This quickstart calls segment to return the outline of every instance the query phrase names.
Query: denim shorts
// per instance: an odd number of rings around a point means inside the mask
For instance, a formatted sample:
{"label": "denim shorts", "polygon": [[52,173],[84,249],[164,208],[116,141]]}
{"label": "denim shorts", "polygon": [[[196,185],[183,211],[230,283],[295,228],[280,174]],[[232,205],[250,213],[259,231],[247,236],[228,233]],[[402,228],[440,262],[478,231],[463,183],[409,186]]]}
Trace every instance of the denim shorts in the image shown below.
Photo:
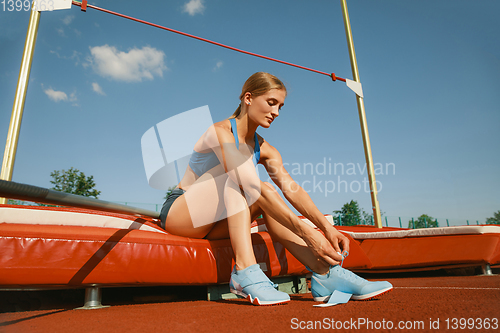
{"label": "denim shorts", "polygon": [[162,207],[160,215],[161,225],[162,228],[165,229],[165,222],[169,211],[171,207],[175,200],[186,192],[185,190],[179,188],[175,188],[170,194],[167,198]]}

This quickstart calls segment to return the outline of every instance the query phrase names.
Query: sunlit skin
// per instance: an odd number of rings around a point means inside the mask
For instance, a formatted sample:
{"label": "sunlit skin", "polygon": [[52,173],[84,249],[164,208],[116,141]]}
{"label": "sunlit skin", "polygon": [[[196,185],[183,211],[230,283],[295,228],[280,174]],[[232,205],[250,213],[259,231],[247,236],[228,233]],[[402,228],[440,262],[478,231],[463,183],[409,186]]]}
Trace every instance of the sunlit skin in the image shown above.
{"label": "sunlit skin", "polygon": [[244,100],[248,115],[249,121],[256,125],[255,130],[259,125],[265,128],[269,128],[271,124],[279,115],[279,113],[284,104],[286,93],[284,90],[272,89],[263,95],[253,98],[250,93],[245,93]]}
{"label": "sunlit skin", "polygon": [[[236,119],[237,130],[240,147],[236,147],[229,119],[215,123],[198,142],[193,149],[203,151],[210,147],[222,163],[199,177],[188,167],[179,187],[187,191],[173,203],[166,220],[166,231],[176,235],[195,238],[219,239],[230,238],[235,256],[236,269],[240,270],[256,263],[251,241],[250,224],[256,218],[262,214],[269,233],[284,246],[301,262],[317,273],[322,274],[326,273],[331,265],[337,265],[341,260],[341,250],[349,251],[349,240],[332,226],[318,209],[309,196],[292,178],[285,169],[279,151],[258,135],[258,142],[255,142],[255,133],[259,126],[269,128],[279,115],[286,99],[286,90],[272,89],[256,97],[247,91],[241,99],[241,112]],[[286,200],[321,230],[323,234],[305,223],[293,213],[271,184],[260,181],[253,164],[249,158],[256,144],[260,145],[260,163],[264,166],[275,184],[282,192]],[[207,220],[195,227],[193,221]]]}

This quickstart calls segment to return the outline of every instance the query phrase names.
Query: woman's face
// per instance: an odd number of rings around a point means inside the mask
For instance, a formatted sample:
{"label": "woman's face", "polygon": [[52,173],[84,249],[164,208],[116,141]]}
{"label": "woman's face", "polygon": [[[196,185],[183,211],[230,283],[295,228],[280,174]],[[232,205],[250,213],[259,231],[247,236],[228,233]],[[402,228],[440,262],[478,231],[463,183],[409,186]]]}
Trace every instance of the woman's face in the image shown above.
{"label": "woman's face", "polygon": [[252,97],[248,92],[245,96],[245,102],[248,108],[248,114],[251,119],[259,125],[267,129],[279,114],[280,109],[284,105],[284,101],[286,97],[286,91],[281,89],[272,89],[264,94],[256,97]]}

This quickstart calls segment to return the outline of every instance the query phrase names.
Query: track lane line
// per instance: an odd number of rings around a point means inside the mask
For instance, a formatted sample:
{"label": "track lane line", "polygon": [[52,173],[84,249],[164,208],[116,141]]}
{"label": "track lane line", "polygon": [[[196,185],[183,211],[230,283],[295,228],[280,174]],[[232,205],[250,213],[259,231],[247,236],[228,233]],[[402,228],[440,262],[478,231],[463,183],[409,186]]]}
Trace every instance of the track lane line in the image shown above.
{"label": "track lane line", "polygon": [[500,288],[490,287],[394,287],[394,289],[448,289],[467,290],[499,290],[500,292]]}

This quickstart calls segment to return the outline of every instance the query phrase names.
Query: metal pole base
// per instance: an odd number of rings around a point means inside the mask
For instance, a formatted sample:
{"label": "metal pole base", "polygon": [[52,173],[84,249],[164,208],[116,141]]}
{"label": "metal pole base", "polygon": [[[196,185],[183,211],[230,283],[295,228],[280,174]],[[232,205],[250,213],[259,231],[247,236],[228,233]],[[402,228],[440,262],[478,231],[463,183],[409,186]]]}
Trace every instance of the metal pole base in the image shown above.
{"label": "metal pole base", "polygon": [[482,271],[483,274],[481,275],[493,276],[494,274],[492,272],[491,268],[489,264],[486,264],[481,267]]}
{"label": "metal pole base", "polygon": [[83,307],[75,308],[77,309],[88,310],[93,309],[97,309],[106,308],[110,306],[103,305],[101,304],[102,294],[101,288],[94,286],[93,286],[91,287],[86,288],[85,293],[85,302]]}

